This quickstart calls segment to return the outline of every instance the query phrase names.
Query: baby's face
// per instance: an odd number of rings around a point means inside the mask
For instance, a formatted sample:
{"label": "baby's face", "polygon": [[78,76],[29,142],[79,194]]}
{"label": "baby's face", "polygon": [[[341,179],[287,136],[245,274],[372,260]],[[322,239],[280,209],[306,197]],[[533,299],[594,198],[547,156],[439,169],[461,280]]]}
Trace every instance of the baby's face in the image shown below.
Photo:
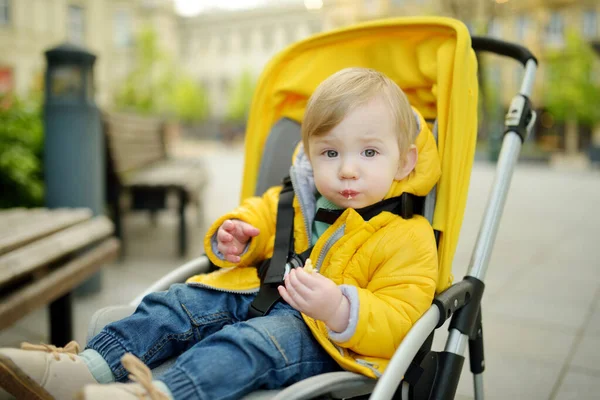
{"label": "baby's face", "polygon": [[387,105],[380,98],[376,98],[350,111],[340,123],[326,135],[309,137],[309,154],[314,173],[315,184],[319,193],[338,206],[344,208],[362,208],[381,201],[388,192],[393,181],[400,173],[400,155],[395,124]]}

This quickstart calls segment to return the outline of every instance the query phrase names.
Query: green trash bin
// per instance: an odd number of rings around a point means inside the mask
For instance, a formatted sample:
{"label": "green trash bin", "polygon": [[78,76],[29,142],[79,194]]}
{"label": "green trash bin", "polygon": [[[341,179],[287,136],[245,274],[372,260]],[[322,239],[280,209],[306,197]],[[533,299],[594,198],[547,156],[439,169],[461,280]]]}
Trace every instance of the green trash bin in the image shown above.
{"label": "green trash bin", "polygon": [[[44,52],[47,62],[44,107],[44,149],[45,203],[48,208],[73,207],[89,207],[96,216],[104,213],[105,185],[105,152],[100,113],[94,101],[93,68],[96,56],[84,49],[70,44],[64,44]],[[100,291],[101,287],[101,272],[98,272],[75,291],[77,295]]]}

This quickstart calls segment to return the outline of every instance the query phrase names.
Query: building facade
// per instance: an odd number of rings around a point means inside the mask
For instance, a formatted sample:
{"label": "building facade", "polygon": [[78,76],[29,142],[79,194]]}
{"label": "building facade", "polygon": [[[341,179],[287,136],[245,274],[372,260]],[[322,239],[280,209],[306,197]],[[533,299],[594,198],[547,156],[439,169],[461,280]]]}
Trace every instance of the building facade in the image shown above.
{"label": "building facade", "polygon": [[187,71],[193,75],[202,85],[208,94],[211,106],[211,114],[218,118],[223,117],[227,112],[232,90],[244,73],[249,73],[255,81],[267,63],[275,54],[291,44],[327,28],[323,23],[321,10],[309,10],[303,2],[297,1],[255,9],[231,11],[218,11],[203,13],[195,17],[183,20],[180,32],[181,59]]}
{"label": "building facade", "polygon": [[[174,0],[0,0],[0,93],[13,90],[21,95],[40,86],[45,66],[44,51],[65,41],[84,46],[98,56],[95,72],[97,102],[102,106],[111,104],[114,92],[135,63],[135,34],[145,25],[150,25],[157,33],[161,49],[172,56],[208,95],[212,118],[221,119],[227,114],[233,90],[244,74],[249,74],[255,82],[269,59],[288,45],[316,33],[362,21],[393,16],[444,15],[462,19],[473,34],[486,35],[522,44],[531,49],[541,62],[532,99],[536,106],[543,108],[545,85],[548,81],[546,63],[548,54],[562,49],[568,31],[575,31],[587,41],[600,41],[600,3],[593,0],[382,0],[273,0],[256,9],[206,11],[194,17],[182,17],[175,15]],[[482,57],[485,83],[502,107],[506,107],[519,88],[523,72],[522,67],[513,61],[494,56]],[[548,147],[576,151],[592,142],[600,146],[600,128],[595,135],[591,129],[582,140],[563,138]]]}
{"label": "building facade", "polygon": [[[530,49],[540,61],[532,99],[534,105],[543,110],[546,88],[550,81],[547,67],[549,56],[564,50],[567,35],[572,31],[589,43],[600,42],[600,2],[592,0],[446,0],[335,0],[332,6],[326,8],[327,18],[332,26],[341,26],[366,20],[394,16],[437,15],[448,16],[463,20],[473,35],[483,35],[521,44]],[[493,96],[501,108],[506,109],[512,98],[520,88],[524,71],[521,65],[512,60],[492,55],[487,55],[480,58],[488,96]],[[553,126],[548,114],[541,113],[538,134],[538,143],[547,150],[574,153],[586,150],[590,145],[600,147],[600,126],[567,128]],[[600,80],[599,72],[589,80]],[[596,70],[600,72],[600,59]]]}
{"label": "building facade", "polygon": [[64,42],[72,43],[86,48],[97,56],[95,67],[96,100],[101,105],[111,104],[113,91],[129,70],[133,62],[133,49],[135,33],[146,24],[150,24],[157,32],[163,47],[173,54],[178,54],[177,18],[172,0],[0,0],[0,93],[12,91],[23,96],[33,89],[40,89],[45,67],[44,51]]}

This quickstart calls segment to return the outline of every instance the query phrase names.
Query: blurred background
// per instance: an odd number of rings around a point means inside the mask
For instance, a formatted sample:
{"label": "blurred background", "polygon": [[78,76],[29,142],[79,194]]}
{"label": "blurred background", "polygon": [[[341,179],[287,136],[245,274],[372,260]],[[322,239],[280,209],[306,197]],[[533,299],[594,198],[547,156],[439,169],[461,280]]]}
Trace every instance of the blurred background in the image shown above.
{"label": "blurred background", "polygon": [[[173,133],[196,139],[229,140],[243,135],[243,126],[256,80],[269,59],[285,47],[310,35],[362,21],[391,16],[414,15],[442,15],[455,17],[463,21],[474,35],[486,35],[520,43],[528,47],[541,61],[532,102],[539,111],[538,123],[524,150],[524,157],[544,162],[558,162],[567,157],[583,166],[600,158],[600,122],[598,65],[600,46],[597,2],[590,0],[231,0],[224,1],[180,0],[0,0],[0,95],[12,94],[18,98],[36,101],[41,99],[45,63],[43,51],[63,41],[85,47],[98,57],[94,80],[96,101],[101,108],[165,116],[173,123]],[[481,157],[495,157],[504,113],[522,78],[522,68],[514,63],[491,56],[480,57],[481,107],[482,114],[478,152]],[[40,193],[32,176],[33,197],[40,200]],[[32,133],[32,144],[39,140],[39,134]],[[20,101],[14,104],[15,109],[26,105]]]}
{"label": "blurred background", "polygon": [[[489,398],[515,398],[590,399],[600,397],[600,283],[597,254],[600,220],[600,171],[600,2],[592,0],[116,0],[0,0],[0,209],[44,207],[45,184],[43,103],[47,64],[44,52],[64,42],[97,56],[90,88],[85,89],[101,111],[162,121],[165,148],[169,156],[203,161],[208,179],[204,197],[204,215],[187,226],[189,250],[182,258],[176,256],[174,235],[180,228],[176,214],[152,211],[152,225],[144,212],[127,213],[122,229],[127,233],[126,256],[104,267],[101,288],[78,297],[74,303],[75,339],[84,343],[90,317],[99,307],[129,302],[148,285],[187,260],[203,253],[202,239],[208,223],[238,204],[243,162],[243,146],[245,123],[256,82],[267,62],[287,46],[314,34],[368,20],[397,16],[440,15],[462,20],[473,35],[489,36],[522,44],[538,56],[539,66],[532,102],[539,115],[532,133],[524,144],[490,267],[484,303],[488,308],[488,392]],[[489,55],[479,56],[480,102],[478,142],[467,211],[455,262],[456,278],[465,272],[494,173],[493,162],[498,158],[506,109],[522,83],[523,68],[516,62]],[[22,341],[48,342],[48,314],[42,306],[0,334],[0,346],[17,345]],[[469,375],[461,380],[458,398],[472,398]],[[194,215],[198,210],[183,210]]]}

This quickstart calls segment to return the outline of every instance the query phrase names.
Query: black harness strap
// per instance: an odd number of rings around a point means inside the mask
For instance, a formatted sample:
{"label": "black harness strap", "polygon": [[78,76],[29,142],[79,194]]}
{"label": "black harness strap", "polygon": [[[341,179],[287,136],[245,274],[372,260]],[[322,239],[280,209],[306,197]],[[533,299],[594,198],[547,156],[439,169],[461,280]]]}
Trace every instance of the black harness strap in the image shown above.
{"label": "black harness strap", "polygon": [[275,283],[280,284],[283,280],[285,272],[285,266],[294,247],[289,246],[293,243],[293,222],[294,218],[293,205],[294,193],[292,184],[290,178],[286,177],[283,182],[283,187],[279,196],[278,208],[276,220],[276,226],[273,255],[271,260],[271,264],[277,267],[267,269],[265,276],[261,279],[261,283],[265,284],[270,284]]}
{"label": "black harness strap", "polygon": [[[412,218],[414,214],[422,214],[424,199],[408,193],[404,193],[400,196],[391,198],[381,201],[370,206],[354,210],[366,221],[367,221],[384,211],[388,211],[400,216],[404,219],[408,219]],[[337,219],[345,210],[332,210],[319,208],[315,216],[315,220],[333,224]]]}
{"label": "black harness strap", "polygon": [[[281,299],[277,287],[282,284],[287,270],[298,267],[303,267],[306,260],[310,255],[312,247],[300,254],[294,253],[293,228],[294,213],[293,206],[294,192],[290,177],[286,177],[283,182],[283,187],[280,193],[277,214],[273,256],[269,259],[265,260],[258,269],[261,285],[258,293],[249,308],[248,318],[266,315],[274,305]],[[404,193],[400,196],[387,199],[367,207],[356,210],[366,221],[384,211],[388,211],[398,215],[405,219],[412,218],[414,213],[422,214],[423,199],[408,193]],[[333,210],[319,209],[315,216],[315,220],[333,224],[344,210]]]}
{"label": "black harness strap", "polygon": [[249,307],[248,318],[266,315],[280,298],[277,288],[283,281],[286,267],[291,253],[293,253],[293,223],[294,215],[293,204],[294,192],[290,177],[286,177],[283,181],[283,187],[280,193],[279,198],[277,214],[273,256],[269,259],[265,260],[259,268],[258,272],[261,282],[261,286],[257,295]]}

